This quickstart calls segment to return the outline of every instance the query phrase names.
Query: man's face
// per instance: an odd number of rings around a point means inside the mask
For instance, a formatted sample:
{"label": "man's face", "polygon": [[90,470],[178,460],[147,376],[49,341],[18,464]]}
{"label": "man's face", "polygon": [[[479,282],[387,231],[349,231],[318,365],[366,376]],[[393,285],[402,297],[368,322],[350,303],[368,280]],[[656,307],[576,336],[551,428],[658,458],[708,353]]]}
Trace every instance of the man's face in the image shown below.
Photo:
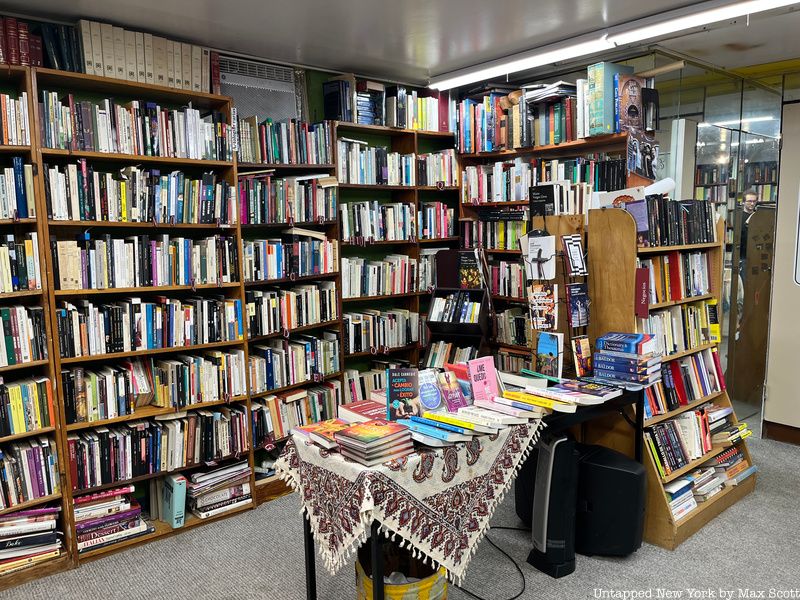
{"label": "man's face", "polygon": [[751,213],[755,210],[757,199],[755,195],[749,194],[744,197],[743,208],[745,212]]}

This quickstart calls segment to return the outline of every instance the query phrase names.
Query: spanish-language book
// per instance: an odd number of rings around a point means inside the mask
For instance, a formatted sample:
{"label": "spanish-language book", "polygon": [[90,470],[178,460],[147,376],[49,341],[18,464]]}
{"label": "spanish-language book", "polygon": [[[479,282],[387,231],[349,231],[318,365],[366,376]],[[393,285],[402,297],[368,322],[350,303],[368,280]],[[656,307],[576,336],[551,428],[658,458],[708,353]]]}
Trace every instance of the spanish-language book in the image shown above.
{"label": "spanish-language book", "polygon": [[469,251],[462,251],[459,255],[459,286],[463,289],[473,289],[480,288],[482,284],[481,272],[478,264],[478,260],[474,253]]}
{"label": "spanish-language book", "polygon": [[409,418],[413,422],[441,429],[446,431],[469,436],[470,438],[478,432],[468,427],[464,427],[425,417],[413,416]]}
{"label": "spanish-language book", "polygon": [[379,403],[369,399],[365,399],[338,406],[338,417],[350,423],[361,422],[384,418],[386,414],[386,402]]}
{"label": "spanish-language book", "polygon": [[389,444],[398,440],[402,440],[408,436],[408,428],[398,423],[378,419],[366,422],[353,424],[346,428],[334,433],[334,437],[339,444],[351,448],[355,448],[366,451]]}
{"label": "spanish-language book", "polygon": [[561,378],[563,366],[563,333],[542,332],[539,334],[536,352],[536,364],[537,370],[540,374],[554,377]]}
{"label": "spanish-language book", "polygon": [[583,377],[592,374],[592,360],[591,349],[588,337],[587,335],[573,337],[571,341],[574,363],[577,377]]}
{"label": "spanish-language book", "polygon": [[473,401],[484,400],[488,400],[499,394],[498,378],[493,356],[487,356],[468,361],[467,366],[472,389]]}
{"label": "spanish-language book", "polygon": [[419,371],[418,377],[419,391],[419,398],[422,409],[434,411],[440,409],[442,405],[442,392],[439,386],[438,379],[438,372],[434,369],[424,369]]}
{"label": "spanish-language book", "polygon": [[350,426],[351,424],[339,418],[335,418],[295,428],[294,431],[306,437],[311,441],[324,448],[329,449],[336,448],[338,444],[335,439],[334,434]]}
{"label": "spanish-language book", "polygon": [[471,441],[472,435],[458,433],[451,431],[432,425],[427,424],[420,421],[409,419],[402,419],[397,422],[408,427],[412,434],[412,437],[416,439],[415,434],[419,434],[445,442],[451,443],[465,441]]}
{"label": "spanish-language book", "polygon": [[588,287],[586,283],[571,283],[565,285],[568,308],[568,317],[570,327],[575,328],[588,326],[589,322],[589,306]]}
{"label": "spanish-language book", "polygon": [[479,400],[475,401],[474,406],[485,408],[492,411],[513,417],[523,418],[527,421],[532,418],[542,417],[544,414],[543,410],[538,407],[531,405],[524,405],[524,408],[520,408],[499,402],[496,397],[489,400]]}
{"label": "spanish-language book", "polygon": [[455,412],[460,408],[468,405],[455,375],[449,371],[444,371],[438,374],[438,380],[443,399],[449,412]]}
{"label": "spanish-language book", "polygon": [[497,428],[483,425],[476,423],[456,415],[448,413],[435,413],[427,411],[423,414],[425,418],[436,422],[456,426],[468,430],[472,430],[477,433],[496,433]]}
{"label": "spanish-language book", "polygon": [[510,401],[517,403],[510,406],[519,407],[526,404],[549,409],[559,412],[572,413],[576,411],[577,404],[548,398],[538,395],[538,389],[534,392],[508,391],[504,392],[502,396],[497,397],[496,401],[507,404]]}
{"label": "spanish-language book", "polygon": [[657,341],[654,335],[643,333],[627,333],[611,332],[599,337],[596,341],[595,348],[599,350],[628,353],[646,357],[657,352]]}
{"label": "spanish-language book", "polygon": [[418,376],[418,370],[411,368],[389,368],[386,373],[387,397],[387,419],[392,421],[402,418],[407,418],[411,416],[419,416],[421,412],[419,397]]}
{"label": "spanish-language book", "polygon": [[494,410],[479,406],[470,406],[459,409],[458,416],[466,418],[470,421],[492,427],[502,428],[507,426],[527,423],[530,420],[526,417],[518,417],[505,414]]}

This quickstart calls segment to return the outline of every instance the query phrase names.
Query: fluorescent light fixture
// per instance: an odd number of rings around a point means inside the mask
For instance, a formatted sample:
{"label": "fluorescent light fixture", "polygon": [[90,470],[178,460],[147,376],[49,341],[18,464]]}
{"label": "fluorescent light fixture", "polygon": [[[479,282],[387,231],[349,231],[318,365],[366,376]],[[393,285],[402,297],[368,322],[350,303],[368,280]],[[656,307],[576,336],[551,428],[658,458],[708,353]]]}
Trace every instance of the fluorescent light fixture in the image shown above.
{"label": "fluorescent light fixture", "polygon": [[698,128],[704,128],[714,126],[724,127],[725,126],[742,124],[747,123],[775,121],[775,116],[763,116],[761,117],[756,117],[741,119],[742,120],[737,119],[721,121],[711,123],[707,122],[702,122],[698,124]]}
{"label": "fluorescent light fixture", "polygon": [[515,55],[444,74],[431,78],[429,88],[445,90],[542,66],[571,60],[603,52],[614,48],[647,40],[689,29],[693,29],[717,22],[797,4],[800,0],[748,0],[731,4],[718,1],[706,2],[701,5],[711,8],[694,12],[687,12],[688,9],[679,9],[636,21],[605,32],[599,32],[574,38],[568,43],[553,44]]}
{"label": "fluorescent light fixture", "polygon": [[681,31],[695,28],[718,22],[737,18],[742,16],[789,6],[797,3],[796,0],[751,0],[722,6],[670,19],[662,20],[647,26],[636,28],[620,34],[609,36],[608,40],[616,46],[630,44],[671,34]]}

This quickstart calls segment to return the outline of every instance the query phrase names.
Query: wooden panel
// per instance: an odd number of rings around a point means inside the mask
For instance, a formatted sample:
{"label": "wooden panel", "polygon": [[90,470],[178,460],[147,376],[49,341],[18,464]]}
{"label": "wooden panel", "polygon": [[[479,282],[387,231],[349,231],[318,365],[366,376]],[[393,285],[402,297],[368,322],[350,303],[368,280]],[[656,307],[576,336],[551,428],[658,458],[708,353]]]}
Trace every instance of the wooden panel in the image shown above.
{"label": "wooden panel", "polygon": [[256,504],[258,505],[286,495],[292,493],[292,489],[283,481],[276,476],[262,480],[256,481],[255,496]]}
{"label": "wooden panel", "polygon": [[623,209],[595,209],[589,211],[589,223],[588,238],[590,319],[589,334],[592,342],[600,335],[610,331],[635,332],[634,300],[635,290],[634,271],[636,267],[636,226],[633,217]]}

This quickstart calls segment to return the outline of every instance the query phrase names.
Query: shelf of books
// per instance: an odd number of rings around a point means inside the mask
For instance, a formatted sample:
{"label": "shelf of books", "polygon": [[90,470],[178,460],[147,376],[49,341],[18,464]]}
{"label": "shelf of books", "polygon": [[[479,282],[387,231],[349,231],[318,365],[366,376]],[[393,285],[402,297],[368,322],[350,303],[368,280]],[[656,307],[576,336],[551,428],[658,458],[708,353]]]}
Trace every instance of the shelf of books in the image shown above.
{"label": "shelf of books", "polygon": [[[744,440],[751,434],[745,423],[738,422],[728,395],[717,347],[721,337],[717,311],[722,285],[724,221],[716,219],[713,205],[701,200],[676,201],[650,198],[641,202],[648,214],[662,214],[668,220],[678,209],[688,215],[688,226],[649,228],[632,217],[643,213],[616,208],[589,210],[589,293],[593,300],[590,333],[591,341],[608,332],[650,333],[661,356],[657,360],[637,362],[637,373],[646,374],[644,427],[645,463],[648,477],[645,540],[672,550],[725,509],[753,490],[756,484],[755,468]],[[630,454],[634,448],[629,426],[617,418],[589,431],[589,443],[600,443]],[[613,353],[602,357],[606,362],[615,360]]]}
{"label": "shelf of books", "polygon": [[339,216],[341,240],[342,301],[344,305],[343,324],[346,401],[368,397],[371,388],[355,385],[362,380],[354,366],[366,371],[377,363],[417,367],[426,332],[424,324],[430,290],[433,285],[434,256],[439,250],[459,247],[457,226],[458,210],[459,170],[451,133],[340,122],[336,124],[336,171],[340,193]]}

